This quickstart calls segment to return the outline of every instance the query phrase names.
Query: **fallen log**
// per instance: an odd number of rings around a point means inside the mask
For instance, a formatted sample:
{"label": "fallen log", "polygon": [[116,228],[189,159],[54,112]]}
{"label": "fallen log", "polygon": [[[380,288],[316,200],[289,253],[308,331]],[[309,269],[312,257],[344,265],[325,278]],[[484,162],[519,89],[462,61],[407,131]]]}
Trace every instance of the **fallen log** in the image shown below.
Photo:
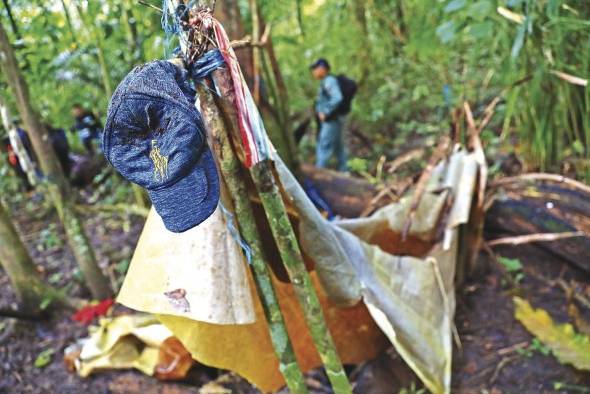
{"label": "fallen log", "polygon": [[352,218],[359,217],[377,193],[377,188],[364,179],[355,178],[345,174],[331,170],[317,168],[309,164],[303,164],[301,167],[305,177],[310,180],[319,193],[328,203],[336,215],[346,218]]}
{"label": "fallen log", "polygon": [[569,187],[563,183],[549,182],[539,182],[526,187],[513,186],[505,190],[505,196],[496,199],[486,214],[486,233],[497,239],[499,234],[520,235],[550,233],[581,232],[582,236],[564,238],[551,241],[535,243],[536,245],[560,257],[579,269],[590,272],[590,194],[578,188]]}

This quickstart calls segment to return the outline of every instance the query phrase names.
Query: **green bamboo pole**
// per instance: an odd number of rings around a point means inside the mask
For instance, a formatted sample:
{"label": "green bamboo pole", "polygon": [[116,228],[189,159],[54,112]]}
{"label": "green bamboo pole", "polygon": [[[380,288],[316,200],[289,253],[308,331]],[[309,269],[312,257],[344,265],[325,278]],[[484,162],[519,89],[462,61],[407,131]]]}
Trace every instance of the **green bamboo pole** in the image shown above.
{"label": "green bamboo pole", "polygon": [[[338,355],[332,338],[325,321],[319,300],[305,267],[300,249],[272,171],[270,160],[266,160],[257,164],[249,170],[259,195],[274,238],[300,304],[303,310],[308,327],[335,393],[339,394],[352,393],[352,389],[345,373]],[[221,113],[230,125],[234,136],[238,136],[234,103],[234,95],[228,70],[224,68],[219,68],[212,73],[213,80],[220,93],[222,103],[219,107]]]}
{"label": "green bamboo pole", "polygon": [[238,225],[241,235],[252,250],[252,257],[251,262],[255,280],[269,327],[271,340],[276,354],[279,360],[279,368],[285,379],[287,386],[292,393],[303,394],[308,393],[303,375],[297,363],[271,280],[261,241],[256,224],[252,206],[247,191],[240,165],[228,137],[227,127],[210,91],[205,87],[199,84],[198,91],[201,104],[202,113],[212,136],[213,148],[219,161],[221,174],[228,188],[233,201]]}

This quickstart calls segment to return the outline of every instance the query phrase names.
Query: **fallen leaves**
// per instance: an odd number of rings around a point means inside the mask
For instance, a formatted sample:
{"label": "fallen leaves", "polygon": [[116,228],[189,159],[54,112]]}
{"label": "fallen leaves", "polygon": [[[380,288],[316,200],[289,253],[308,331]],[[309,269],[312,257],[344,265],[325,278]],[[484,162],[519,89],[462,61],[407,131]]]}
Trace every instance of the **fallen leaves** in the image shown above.
{"label": "fallen leaves", "polygon": [[528,301],[518,297],[514,297],[515,311],[515,317],[534,335],[551,350],[554,355],[561,363],[570,364],[579,369],[586,370],[590,370],[590,337],[583,334],[577,333],[571,324],[556,324],[546,310],[533,308]]}

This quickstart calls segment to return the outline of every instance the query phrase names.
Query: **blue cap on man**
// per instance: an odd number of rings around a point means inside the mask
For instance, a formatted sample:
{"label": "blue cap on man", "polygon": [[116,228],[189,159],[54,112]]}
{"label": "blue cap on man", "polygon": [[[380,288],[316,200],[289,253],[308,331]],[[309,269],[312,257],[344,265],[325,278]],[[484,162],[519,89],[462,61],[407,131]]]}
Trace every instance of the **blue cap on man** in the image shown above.
{"label": "blue cap on man", "polygon": [[219,200],[219,179],[216,166],[211,152],[207,145],[202,118],[194,105],[195,93],[190,84],[186,72],[168,61],[156,61],[137,67],[128,74],[116,90],[109,105],[103,138],[103,150],[107,159],[124,178],[146,188],[156,211],[161,217],[167,229],[173,232],[183,232],[200,224],[215,211]]}
{"label": "blue cap on man", "polygon": [[319,58],[313,63],[308,67],[313,70],[314,69],[321,66],[321,67],[325,67],[326,69],[330,69],[330,65],[328,61],[324,58]]}

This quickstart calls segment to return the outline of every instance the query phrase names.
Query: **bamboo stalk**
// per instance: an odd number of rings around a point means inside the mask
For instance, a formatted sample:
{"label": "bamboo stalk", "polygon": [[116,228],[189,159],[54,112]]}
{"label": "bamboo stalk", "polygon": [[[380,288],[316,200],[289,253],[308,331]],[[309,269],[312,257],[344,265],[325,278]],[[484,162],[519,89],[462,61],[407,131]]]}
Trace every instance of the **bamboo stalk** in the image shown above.
{"label": "bamboo stalk", "polygon": [[293,284],[296,295],[303,310],[308,327],[335,393],[352,393],[351,387],[343,368],[324,317],[319,300],[305,267],[302,255],[295,234],[288,217],[286,209],[273,175],[270,162],[265,160],[252,167],[250,172],[257,189],[274,238],[278,248],[285,267]]}
{"label": "bamboo stalk", "polygon": [[[274,238],[302,309],[311,335],[324,366],[335,393],[353,393],[343,368],[330,333],[323,315],[319,300],[306,269],[298,243],[278,187],[273,174],[270,160],[265,160],[252,167],[250,172],[260,198]],[[219,106],[220,111],[231,127],[230,133],[236,136],[238,131],[233,98],[234,94],[228,70],[220,67],[212,73],[212,78],[220,94],[222,102]]]}
{"label": "bamboo stalk", "polygon": [[256,224],[252,205],[249,198],[239,161],[234,153],[223,117],[214,100],[213,94],[203,85],[198,84],[198,90],[202,113],[212,137],[212,146],[219,161],[221,174],[228,188],[233,201],[238,225],[241,235],[252,250],[252,257],[251,262],[255,280],[269,327],[271,340],[276,354],[279,360],[279,368],[284,377],[288,387],[292,393],[307,393],[304,377],[297,363],[273,286],[270,276],[260,237]]}

